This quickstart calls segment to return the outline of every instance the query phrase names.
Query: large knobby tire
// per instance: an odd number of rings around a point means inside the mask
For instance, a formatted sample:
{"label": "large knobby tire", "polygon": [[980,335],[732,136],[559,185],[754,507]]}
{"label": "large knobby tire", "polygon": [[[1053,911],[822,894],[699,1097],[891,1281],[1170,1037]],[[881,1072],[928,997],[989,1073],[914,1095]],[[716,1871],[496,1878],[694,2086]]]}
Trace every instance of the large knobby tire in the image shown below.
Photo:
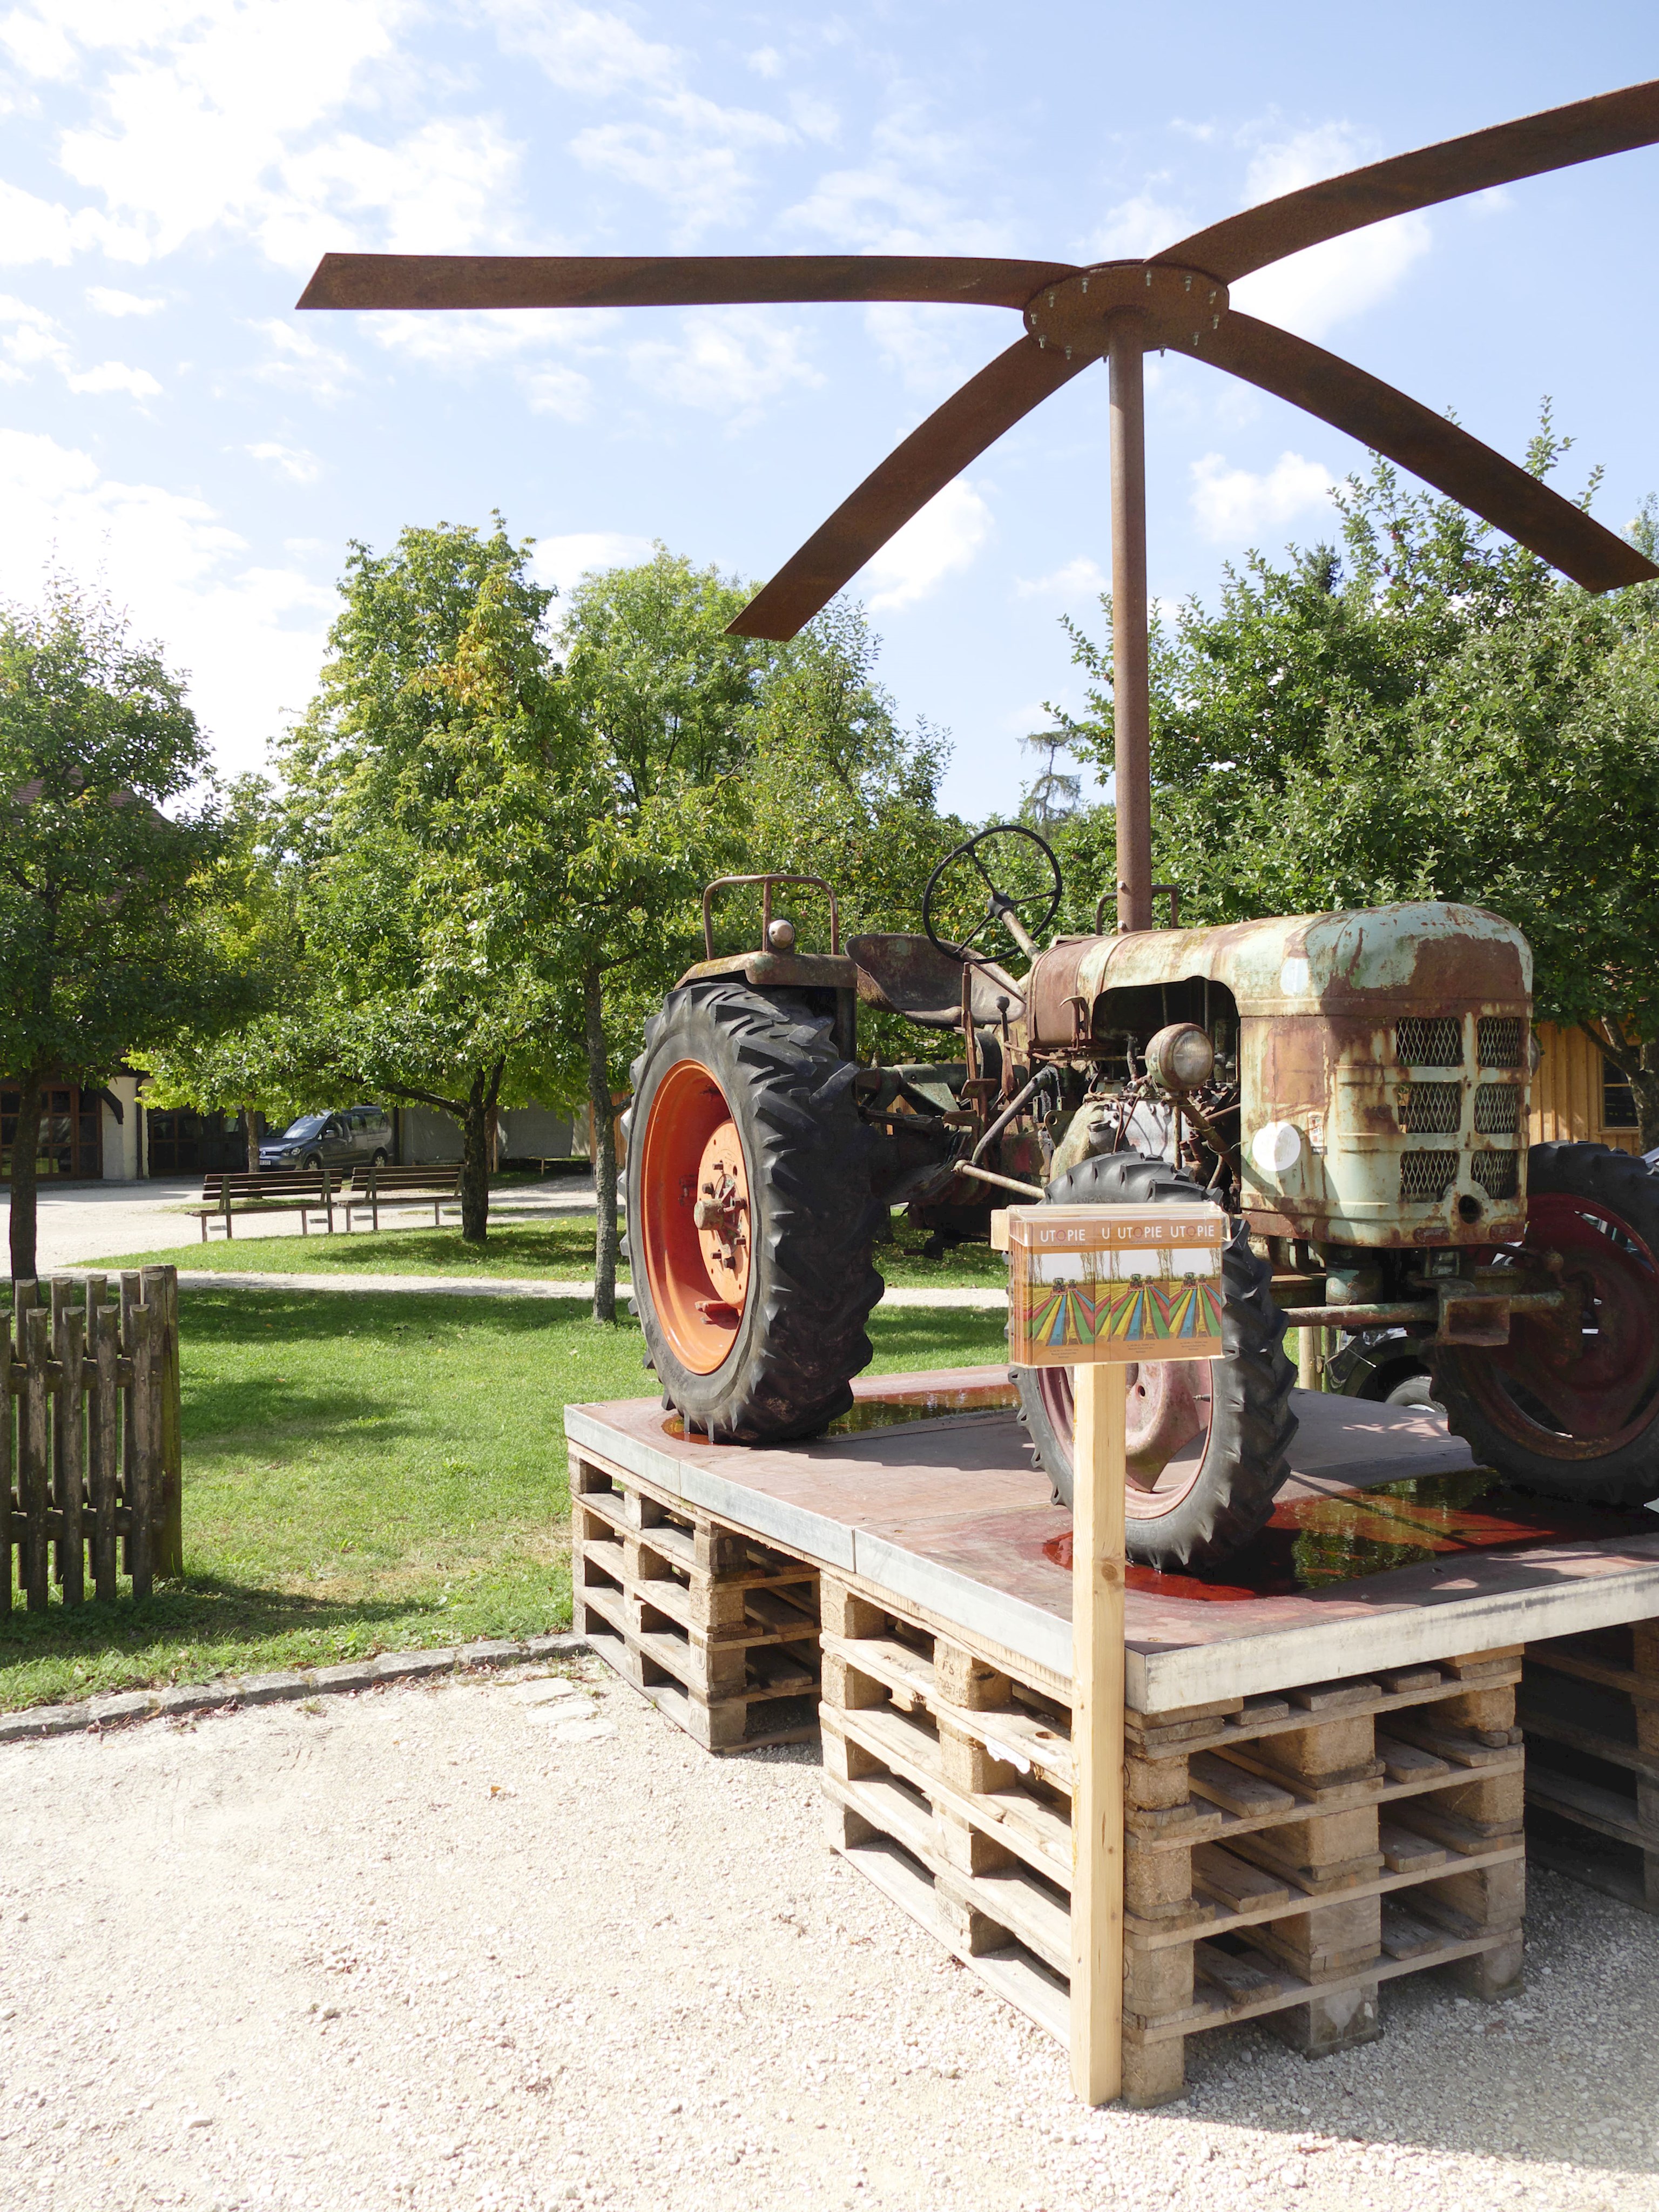
{"label": "large knobby tire", "polygon": [[[1270,1296],[1271,1267],[1252,1253],[1242,1228],[1223,1252],[1223,1358],[1214,1361],[1147,1363],[1129,1370],[1128,1438],[1131,1480],[1126,1499],[1126,1546],[1131,1559],[1167,1571],[1206,1571],[1222,1565],[1266,1525],[1289,1470],[1286,1455],[1298,1425],[1288,1404],[1296,1371],[1283,1351],[1284,1322]],[[1143,1206],[1194,1202],[1203,1194],[1190,1177],[1164,1163],[1131,1153],[1089,1159],[1048,1186],[1050,1203]],[[1071,1370],[1064,1368],[1012,1369],[1036,1459],[1067,1505],[1073,1496],[1073,1394]]]}
{"label": "large knobby tire", "polygon": [[865,1323],[884,1285],[871,1261],[879,1211],[870,1189],[871,1133],[854,1109],[854,1067],[836,1051],[830,1020],[798,999],[766,997],[737,981],[678,989],[646,1027],[646,1049],[632,1068],[634,1098],[628,1119],[627,1213],[634,1300],[665,1402],[710,1439],[758,1445],[812,1436],[853,1402],[848,1382],[872,1356]]}
{"label": "large knobby tire", "polygon": [[1583,1299],[1580,1339],[1575,1348],[1542,1318],[1514,1316],[1508,1345],[1501,1348],[1444,1347],[1431,1352],[1435,1397],[1444,1406],[1450,1429],[1468,1440],[1477,1464],[1492,1467],[1522,1490],[1568,1500],[1641,1505],[1659,1495],[1659,1182],[1638,1159],[1597,1144],[1556,1142],[1532,1146],[1528,1164],[1528,1225],[1524,1252],[1561,1254],[1564,1285],[1578,1288]]}

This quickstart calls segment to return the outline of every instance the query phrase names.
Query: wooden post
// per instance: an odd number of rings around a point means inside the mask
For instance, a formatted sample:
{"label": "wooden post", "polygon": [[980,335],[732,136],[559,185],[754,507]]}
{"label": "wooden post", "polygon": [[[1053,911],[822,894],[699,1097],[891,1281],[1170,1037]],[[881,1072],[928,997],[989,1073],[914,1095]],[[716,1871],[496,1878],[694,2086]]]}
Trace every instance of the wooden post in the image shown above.
{"label": "wooden post", "polygon": [[[131,1382],[124,1386],[124,1410],[121,1468],[123,1500],[129,1510],[127,1528],[123,1547],[122,1565],[126,1574],[132,1576],[136,1556],[137,1523],[132,1510],[137,1478],[136,1472],[136,1435],[133,1414],[134,1401]],[[132,1318],[142,1297],[141,1273],[136,1271],[124,1271],[120,1276],[120,1351],[131,1371],[137,1340],[137,1325]]]}
{"label": "wooden post", "polygon": [[13,1416],[11,1380],[12,1348],[10,1317],[0,1316],[0,1614],[9,1614],[12,1607],[13,1490]]}
{"label": "wooden post", "polygon": [[72,1285],[64,1284],[65,1297],[60,1304],[54,1279],[54,1347],[58,1370],[53,1421],[54,1478],[62,1530],[58,1548],[58,1576],[65,1604],[80,1605],[85,1598],[85,1534],[83,1524],[85,1487],[85,1428],[83,1409],[84,1316],[66,1302]]}
{"label": "wooden post", "polygon": [[20,1336],[24,1354],[24,1382],[19,1431],[19,1497],[26,1523],[23,1580],[30,1612],[45,1611],[49,1604],[50,1568],[46,1520],[51,1485],[48,1364],[50,1357],[50,1314],[34,1303],[33,1283],[16,1287],[29,1293],[27,1309],[20,1317]]}
{"label": "wooden post", "polygon": [[128,1349],[132,1378],[127,1399],[127,1434],[131,1448],[128,1492],[131,1595],[137,1601],[152,1595],[159,1477],[158,1430],[153,1340],[157,1317],[154,1308],[137,1303],[131,1311]]}
{"label": "wooden post", "polygon": [[1125,1517],[1127,1389],[1125,1365],[1115,1362],[1085,1364],[1072,1370],[1075,1393],[1073,1529],[1073,1879],[1071,1918],[1070,2047],[1073,2083],[1077,2094],[1091,2106],[1111,2102],[1121,2094],[1122,1991]]}
{"label": "wooden post", "polygon": [[155,1573],[173,1577],[183,1574],[181,1399],[177,1270],[171,1266],[156,1266],[142,1270],[144,1298],[160,1318],[151,1340],[157,1365],[155,1379],[161,1459],[153,1563]]}
{"label": "wooden post", "polygon": [[94,1531],[92,1549],[94,1591],[98,1600],[112,1603],[118,1595],[118,1547],[116,1518],[118,1500],[120,1387],[117,1375],[121,1350],[118,1310],[104,1299],[101,1277],[88,1283],[88,1324],[89,1346],[95,1377],[88,1407],[89,1489]]}

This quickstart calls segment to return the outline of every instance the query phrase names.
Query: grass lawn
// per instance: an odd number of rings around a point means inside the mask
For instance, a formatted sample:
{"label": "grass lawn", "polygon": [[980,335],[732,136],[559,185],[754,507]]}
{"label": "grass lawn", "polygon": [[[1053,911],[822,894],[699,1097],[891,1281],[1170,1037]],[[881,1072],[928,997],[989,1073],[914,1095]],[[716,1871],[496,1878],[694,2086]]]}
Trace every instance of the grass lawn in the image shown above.
{"label": "grass lawn", "polygon": [[[647,1395],[639,1332],[631,1322],[601,1328],[581,1310],[539,1300],[457,1301],[438,1295],[366,1293],[347,1301],[307,1293],[228,1289],[181,1292],[186,1576],[146,1601],[0,1615],[0,1709],[148,1686],[568,1626],[570,1616],[563,1404]],[[899,1310],[873,1316],[874,1372],[995,1361],[1006,1355],[1001,1316],[972,1311]]]}
{"label": "grass lawn", "polygon": [[[591,1218],[568,1220],[501,1222],[491,1226],[484,1252],[477,1255],[462,1243],[458,1228],[409,1227],[363,1232],[242,1237],[76,1264],[112,1273],[148,1264],[177,1264],[180,1268],[248,1273],[376,1273],[584,1279],[592,1273],[594,1229]],[[925,1233],[896,1215],[893,1243],[878,1248],[875,1261],[886,1279],[896,1286],[995,1285],[1006,1282],[1006,1260],[983,1246],[961,1246],[939,1260],[924,1256]]]}

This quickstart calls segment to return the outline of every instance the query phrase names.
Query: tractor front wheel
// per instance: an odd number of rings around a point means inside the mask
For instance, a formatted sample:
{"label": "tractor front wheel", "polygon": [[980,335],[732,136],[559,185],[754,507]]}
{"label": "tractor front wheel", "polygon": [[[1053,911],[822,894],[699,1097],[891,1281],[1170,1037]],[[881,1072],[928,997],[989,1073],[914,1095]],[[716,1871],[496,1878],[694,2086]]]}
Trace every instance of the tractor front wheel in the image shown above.
{"label": "tractor front wheel", "polygon": [[[1284,1322],[1271,1297],[1271,1267],[1252,1253],[1242,1229],[1224,1249],[1222,1359],[1137,1364],[1127,1368],[1128,1486],[1126,1496],[1126,1547],[1131,1559],[1166,1572],[1206,1572],[1222,1565],[1266,1525],[1288,1470],[1287,1451],[1297,1426],[1289,1402],[1296,1373],[1283,1351]],[[1159,1160],[1122,1152],[1087,1160],[1048,1186],[1048,1202],[1151,1206],[1197,1201],[1203,1194],[1190,1177]],[[1066,1504],[1073,1500],[1073,1373],[1066,1366],[1012,1369],[1036,1459]]]}
{"label": "tractor front wheel", "polygon": [[1478,1465],[1491,1466],[1521,1489],[1565,1500],[1641,1505],[1659,1495],[1659,1182],[1639,1160],[1598,1144],[1556,1142],[1532,1146],[1528,1164],[1528,1224],[1523,1245],[1486,1256],[1526,1267],[1529,1284],[1546,1273],[1544,1255],[1559,1255],[1561,1286],[1577,1294],[1577,1325],[1569,1331],[1546,1316],[1516,1315],[1506,1346],[1495,1349],[1447,1347],[1432,1353],[1434,1396],[1446,1409],[1449,1428],[1468,1440]]}
{"label": "tractor front wheel", "polygon": [[634,1299],[665,1401],[709,1439],[759,1445],[814,1435],[851,1404],[849,1380],[872,1356],[865,1322],[884,1285],[870,1259],[879,1212],[870,1183],[871,1133],[854,1109],[854,1067],[836,1053],[830,1019],[801,999],[765,997],[738,982],[721,982],[676,991],[646,1029],[646,1050],[633,1067],[634,1101],[626,1125],[628,1243]]}

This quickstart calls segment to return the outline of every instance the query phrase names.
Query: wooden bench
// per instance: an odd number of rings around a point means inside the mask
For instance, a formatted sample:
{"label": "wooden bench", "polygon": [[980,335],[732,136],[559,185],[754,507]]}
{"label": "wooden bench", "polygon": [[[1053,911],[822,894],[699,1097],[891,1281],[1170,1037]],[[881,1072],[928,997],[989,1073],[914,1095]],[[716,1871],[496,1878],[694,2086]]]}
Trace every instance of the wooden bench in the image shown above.
{"label": "wooden bench", "polygon": [[368,1212],[373,1228],[378,1230],[380,1207],[432,1205],[434,1226],[441,1226],[442,1205],[458,1206],[461,1169],[458,1164],[447,1166],[407,1167],[385,1165],[358,1170],[354,1175],[349,1192],[342,1195],[347,1231],[351,1231],[353,1212]]}
{"label": "wooden bench", "polygon": [[299,1170],[262,1173],[214,1173],[204,1176],[202,1204],[188,1210],[200,1219],[202,1242],[208,1241],[210,1224],[219,1222],[228,1237],[234,1237],[234,1220],[240,1214],[286,1211],[298,1211],[302,1233],[307,1233],[310,1212],[324,1214],[331,1234],[334,1226],[333,1212],[342,1195],[339,1182],[329,1168],[319,1170]]}

